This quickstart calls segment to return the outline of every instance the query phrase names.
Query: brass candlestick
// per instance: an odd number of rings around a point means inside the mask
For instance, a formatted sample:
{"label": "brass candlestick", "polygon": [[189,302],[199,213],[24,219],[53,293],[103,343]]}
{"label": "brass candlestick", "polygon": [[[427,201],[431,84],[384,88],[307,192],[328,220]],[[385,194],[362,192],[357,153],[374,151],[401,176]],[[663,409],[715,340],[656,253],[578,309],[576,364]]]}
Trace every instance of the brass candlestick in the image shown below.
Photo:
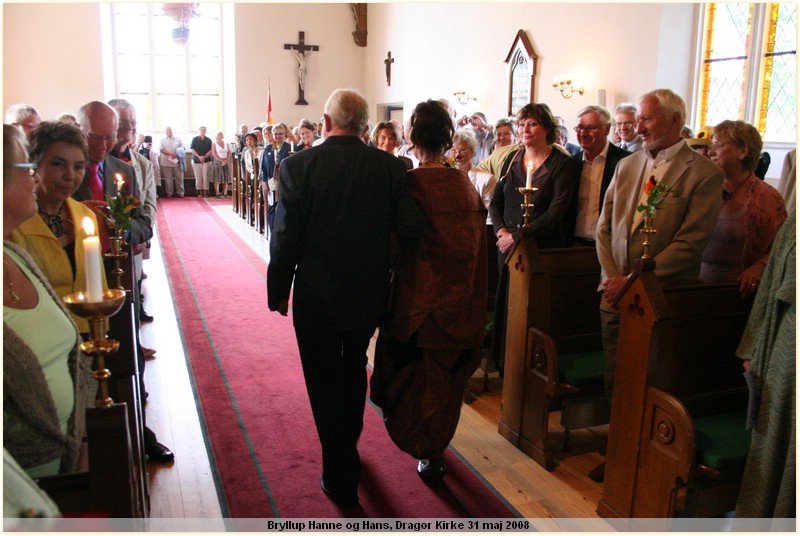
{"label": "brass candlestick", "polygon": [[122,276],[124,272],[120,266],[120,261],[128,256],[127,251],[122,251],[122,247],[125,243],[124,236],[124,230],[118,229],[113,236],[108,236],[111,243],[111,250],[105,254],[105,257],[113,258],[115,267],[112,274],[116,281],[116,289],[125,290],[122,283]]}
{"label": "brass candlestick", "polygon": [[121,309],[126,297],[126,291],[118,289],[103,290],[103,300],[98,302],[89,302],[86,294],[82,292],[73,293],[64,297],[65,304],[72,313],[89,321],[90,340],[81,343],[81,350],[95,359],[96,367],[93,376],[98,382],[99,389],[95,405],[99,408],[108,408],[114,405],[114,401],[110,397],[108,391],[108,380],[111,376],[111,372],[105,367],[105,357],[118,351],[119,341],[107,338],[105,331],[106,318],[114,315]]}
{"label": "brass candlestick", "polygon": [[523,210],[523,222],[522,229],[530,229],[530,212],[534,205],[532,202],[532,194],[538,190],[538,188],[533,188],[519,187],[518,190],[524,197],[523,203],[520,205]]}
{"label": "brass candlestick", "polygon": [[650,239],[650,235],[656,233],[656,229],[652,227],[652,218],[648,216],[645,216],[643,226],[640,232],[644,234],[642,259],[650,259],[649,248],[651,244]]}

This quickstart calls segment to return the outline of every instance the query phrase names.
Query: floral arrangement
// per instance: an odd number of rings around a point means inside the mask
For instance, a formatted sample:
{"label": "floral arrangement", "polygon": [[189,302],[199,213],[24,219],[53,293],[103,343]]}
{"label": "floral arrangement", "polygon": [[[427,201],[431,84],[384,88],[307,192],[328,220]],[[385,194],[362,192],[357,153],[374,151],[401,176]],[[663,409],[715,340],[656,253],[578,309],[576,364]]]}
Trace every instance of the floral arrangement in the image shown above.
{"label": "floral arrangement", "polygon": [[118,194],[115,198],[107,194],[105,196],[105,200],[86,200],[82,202],[95,213],[99,221],[104,221],[109,229],[113,229],[117,231],[125,231],[130,230],[132,218],[138,215],[138,209],[141,203],[139,199],[126,193],[124,187],[124,182],[118,181]]}
{"label": "floral arrangement", "polygon": [[448,156],[445,162],[444,162],[448,167],[456,169],[459,169],[458,163],[454,157],[452,156]]}
{"label": "floral arrangement", "polygon": [[646,215],[650,218],[655,218],[658,207],[671,190],[673,188],[661,182],[656,180],[655,176],[651,176],[645,183],[643,188],[644,192],[647,196],[646,203],[638,205],[637,210],[638,212],[646,211]]}
{"label": "floral arrangement", "polygon": [[126,193],[124,185],[118,188],[118,194],[115,198],[106,194],[106,200],[110,212],[109,217],[111,225],[117,230],[129,230],[131,225],[131,219],[138,214],[138,208],[141,204],[139,199]]}

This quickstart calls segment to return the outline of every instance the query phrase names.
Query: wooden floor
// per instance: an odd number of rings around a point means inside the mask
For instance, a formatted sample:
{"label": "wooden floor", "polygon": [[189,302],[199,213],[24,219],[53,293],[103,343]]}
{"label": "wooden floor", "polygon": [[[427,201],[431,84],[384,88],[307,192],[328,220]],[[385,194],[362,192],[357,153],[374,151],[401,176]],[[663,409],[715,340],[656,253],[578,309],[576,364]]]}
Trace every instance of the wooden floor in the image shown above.
{"label": "wooden floor", "polygon": [[[175,462],[167,465],[150,465],[151,518],[204,518],[210,520],[224,517],[219,504],[203,438],[180,333],[176,321],[157,236],[151,250],[151,258],[144,263],[144,271],[149,275],[143,284],[146,311],[155,317],[155,322],[144,325],[141,331],[143,346],[157,348],[156,358],[147,362],[145,376],[148,393],[147,422],[161,441],[175,452]],[[468,385],[472,401],[463,406],[459,427],[451,445],[465,459],[525,518],[553,518],[553,530],[559,530],[558,519],[577,518],[598,518],[595,509],[601,493],[601,485],[590,480],[586,473],[601,461],[608,427],[600,427],[573,431],[570,435],[570,454],[558,456],[563,459],[554,471],[548,472],[498,434],[502,383],[496,372],[490,375],[488,392],[483,390],[483,373],[479,370]],[[217,211],[257,253],[267,259],[269,243],[233,213],[229,207],[218,207]],[[563,434],[556,414],[551,415],[551,435],[559,453]],[[604,530],[614,530],[603,523]],[[179,521],[174,530],[181,530]]]}

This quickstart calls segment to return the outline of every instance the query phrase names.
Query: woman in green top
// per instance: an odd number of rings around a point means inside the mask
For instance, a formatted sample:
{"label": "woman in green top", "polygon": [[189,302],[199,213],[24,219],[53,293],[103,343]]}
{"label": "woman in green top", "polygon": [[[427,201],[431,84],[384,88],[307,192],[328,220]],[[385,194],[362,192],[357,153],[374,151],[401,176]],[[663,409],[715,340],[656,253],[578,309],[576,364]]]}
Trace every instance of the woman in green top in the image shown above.
{"label": "woman in green top", "polygon": [[3,141],[4,150],[3,191],[4,242],[3,263],[3,303],[4,307],[3,360],[4,446],[32,477],[44,476],[75,471],[78,465],[85,428],[85,408],[92,404],[91,361],[79,351],[80,338],[77,327],[35,263],[25,251],[5,240],[19,225],[37,213],[35,188],[39,181],[35,166],[29,163],[25,140],[18,129],[4,124]]}

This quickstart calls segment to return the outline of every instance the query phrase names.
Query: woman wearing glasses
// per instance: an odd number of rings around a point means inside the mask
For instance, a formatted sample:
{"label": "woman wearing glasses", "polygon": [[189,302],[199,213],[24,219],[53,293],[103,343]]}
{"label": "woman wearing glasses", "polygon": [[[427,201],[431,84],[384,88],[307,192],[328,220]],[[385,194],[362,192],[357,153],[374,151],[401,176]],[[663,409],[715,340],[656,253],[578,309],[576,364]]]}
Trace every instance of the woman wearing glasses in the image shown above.
{"label": "woman wearing glasses", "polygon": [[721,209],[717,222],[703,254],[700,276],[701,281],[710,283],[727,282],[738,282],[741,294],[745,297],[755,294],[760,283],[775,236],[788,215],[783,200],[778,191],[756,177],[754,172],[763,146],[760,135],[755,127],[743,121],[726,120],[714,127],[712,144],[709,149],[709,158],[724,171]]}
{"label": "woman wearing glasses", "polygon": [[21,466],[34,478],[75,471],[78,466],[85,429],[85,409],[92,404],[91,360],[78,350],[81,339],[75,324],[38,266],[22,248],[8,241],[10,234],[26,221],[36,216],[39,209],[36,193],[40,180],[33,166],[27,162],[26,143],[21,132],[10,125],[3,125],[3,196],[4,236],[3,275],[4,334],[3,338],[4,446]]}
{"label": "woman wearing glasses", "polygon": [[[26,250],[40,266],[59,297],[85,290],[85,262],[83,249],[80,245],[86,236],[82,221],[86,217],[90,218],[95,230],[99,228],[95,213],[84,204],[70,198],[83,180],[88,158],[88,148],[86,139],[80,129],[69,124],[48,121],[40,124],[32,131],[29,137],[31,159],[38,167],[37,174],[40,179],[36,187],[37,214],[24,222],[12,233],[9,239]],[[81,332],[88,333],[88,324],[85,319],[74,317]]]}

